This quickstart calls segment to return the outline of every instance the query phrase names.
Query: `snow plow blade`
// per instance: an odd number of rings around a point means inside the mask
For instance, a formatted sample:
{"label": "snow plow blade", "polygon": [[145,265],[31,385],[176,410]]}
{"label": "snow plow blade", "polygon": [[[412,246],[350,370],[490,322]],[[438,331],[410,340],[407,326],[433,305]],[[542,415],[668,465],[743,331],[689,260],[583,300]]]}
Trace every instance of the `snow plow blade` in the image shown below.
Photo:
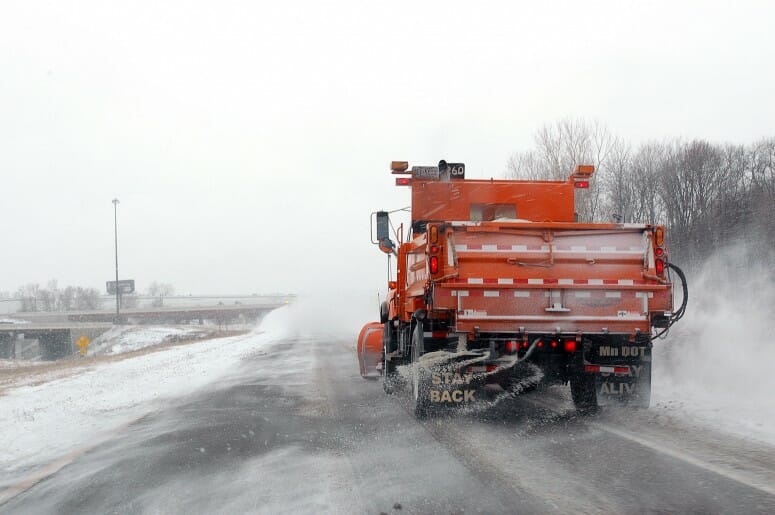
{"label": "snow plow blade", "polygon": [[370,322],[362,328],[358,337],[357,346],[357,352],[360,369],[360,375],[365,379],[376,379],[381,376],[381,372],[377,367],[382,363],[382,342],[383,324],[376,322]]}

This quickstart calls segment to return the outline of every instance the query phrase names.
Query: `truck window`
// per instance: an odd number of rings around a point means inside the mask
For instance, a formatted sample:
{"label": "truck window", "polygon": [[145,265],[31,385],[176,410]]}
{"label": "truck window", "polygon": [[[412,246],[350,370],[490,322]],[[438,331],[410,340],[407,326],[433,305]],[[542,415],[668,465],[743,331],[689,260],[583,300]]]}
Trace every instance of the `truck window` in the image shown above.
{"label": "truck window", "polygon": [[512,204],[491,204],[471,204],[469,217],[470,221],[491,221],[499,219],[516,219],[516,206]]}

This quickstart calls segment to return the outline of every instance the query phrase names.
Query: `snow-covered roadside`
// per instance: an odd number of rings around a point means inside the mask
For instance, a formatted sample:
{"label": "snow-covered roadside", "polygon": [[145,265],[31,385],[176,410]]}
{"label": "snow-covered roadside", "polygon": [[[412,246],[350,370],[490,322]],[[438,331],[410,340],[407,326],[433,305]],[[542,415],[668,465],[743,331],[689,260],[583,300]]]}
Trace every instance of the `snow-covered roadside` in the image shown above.
{"label": "snow-covered roadside", "polygon": [[0,324],[25,324],[29,323],[29,322],[25,320],[21,320],[13,318],[0,318]]}
{"label": "snow-covered roadside", "polygon": [[247,335],[209,340],[192,345],[174,347],[116,362],[100,363],[82,372],[34,386],[24,386],[9,389],[0,400],[0,488],[6,486],[26,470],[49,462],[85,444],[93,444],[108,436],[111,431],[160,407],[165,400],[191,393],[212,383],[236,367],[242,359],[269,343],[282,337],[288,308],[281,308],[267,315],[259,329]]}
{"label": "snow-covered roadside", "polygon": [[104,355],[125,353],[168,342],[184,339],[191,339],[204,338],[216,329],[196,326],[137,326],[128,325],[124,326],[116,326],[93,340],[88,348],[88,355]]}

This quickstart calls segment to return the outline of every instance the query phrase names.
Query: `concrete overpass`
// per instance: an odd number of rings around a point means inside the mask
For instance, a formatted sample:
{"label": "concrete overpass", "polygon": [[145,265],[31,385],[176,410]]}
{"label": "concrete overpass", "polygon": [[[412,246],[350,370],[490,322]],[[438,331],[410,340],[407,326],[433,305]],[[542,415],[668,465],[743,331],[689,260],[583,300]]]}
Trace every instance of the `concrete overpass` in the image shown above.
{"label": "concrete overpass", "polygon": [[[115,311],[97,310],[76,312],[46,312],[14,313],[13,318],[27,323],[0,324],[0,358],[24,359],[23,345],[19,345],[21,340],[37,339],[42,359],[51,360],[74,354],[78,349],[75,343],[82,335],[92,340],[112,327],[115,317]],[[243,298],[251,304],[236,302],[232,304],[223,304],[206,306],[196,305],[185,305],[182,301],[173,306],[157,307],[150,306],[120,310],[121,324],[172,324],[191,323],[202,324],[206,321],[221,326],[239,323],[252,323],[258,321],[267,313],[289,303],[293,297],[278,297],[268,298]]]}
{"label": "concrete overpass", "polygon": [[112,324],[100,323],[20,323],[18,324],[0,324],[0,359],[26,359],[34,356],[25,355],[29,346],[28,340],[37,340],[40,357],[45,360],[56,360],[73,354],[78,351],[76,342],[80,337],[84,336],[91,340],[112,328]]}
{"label": "concrete overpass", "polygon": [[[205,320],[214,322],[220,325],[232,323],[257,321],[267,313],[286,304],[284,303],[273,303],[261,305],[233,305],[182,307],[139,308],[121,310],[120,314],[122,323],[138,324],[183,323],[204,323]],[[67,320],[73,322],[112,322],[115,317],[115,312],[97,311],[93,312],[75,312],[67,313]]]}

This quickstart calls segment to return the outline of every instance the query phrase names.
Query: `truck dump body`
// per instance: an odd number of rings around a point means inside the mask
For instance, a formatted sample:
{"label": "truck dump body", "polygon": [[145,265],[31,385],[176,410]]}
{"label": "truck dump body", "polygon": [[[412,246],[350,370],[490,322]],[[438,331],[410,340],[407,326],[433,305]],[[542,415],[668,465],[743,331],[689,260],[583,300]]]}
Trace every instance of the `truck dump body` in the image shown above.
{"label": "truck dump body", "polygon": [[670,311],[672,300],[670,286],[659,282],[655,274],[650,227],[510,222],[452,223],[444,224],[444,234],[439,245],[440,260],[443,265],[438,275],[444,279],[433,282],[432,310],[454,310],[456,332],[474,332],[513,333],[517,331],[570,333],[583,332],[647,332],[650,326],[649,313]]}

